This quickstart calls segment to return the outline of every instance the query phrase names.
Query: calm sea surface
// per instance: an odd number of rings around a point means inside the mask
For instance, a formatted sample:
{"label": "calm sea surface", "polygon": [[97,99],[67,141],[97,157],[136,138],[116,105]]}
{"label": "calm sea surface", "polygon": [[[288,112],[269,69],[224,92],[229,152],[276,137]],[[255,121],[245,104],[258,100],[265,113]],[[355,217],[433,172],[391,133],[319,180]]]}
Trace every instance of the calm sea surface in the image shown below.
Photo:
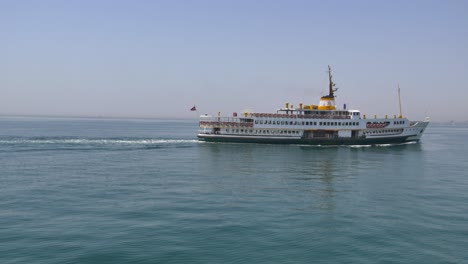
{"label": "calm sea surface", "polygon": [[199,143],[196,139],[197,121],[121,120],[37,118],[4,118],[0,119],[0,263],[406,263],[468,263],[468,127],[430,124],[420,144],[368,147],[329,147]]}

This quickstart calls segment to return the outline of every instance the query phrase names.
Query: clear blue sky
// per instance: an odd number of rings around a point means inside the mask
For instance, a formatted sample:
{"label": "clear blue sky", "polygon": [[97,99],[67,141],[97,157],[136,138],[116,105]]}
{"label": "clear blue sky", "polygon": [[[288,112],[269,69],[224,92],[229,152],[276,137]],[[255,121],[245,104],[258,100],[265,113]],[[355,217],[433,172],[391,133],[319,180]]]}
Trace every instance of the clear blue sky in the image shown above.
{"label": "clear blue sky", "polygon": [[315,104],[327,90],[327,65],[331,64],[339,91],[337,101],[340,105],[344,103],[369,115],[398,114],[397,84],[402,88],[403,113],[411,119],[420,119],[429,116],[435,121],[468,121],[468,1],[310,1],[281,0],[245,1],[241,0],[133,1],[40,1],[0,0],[0,115],[44,115],[77,116],[194,118],[196,114],[188,110],[195,104],[201,113],[215,114],[219,111],[226,114],[250,108],[258,112],[271,111],[283,106],[285,102]]}

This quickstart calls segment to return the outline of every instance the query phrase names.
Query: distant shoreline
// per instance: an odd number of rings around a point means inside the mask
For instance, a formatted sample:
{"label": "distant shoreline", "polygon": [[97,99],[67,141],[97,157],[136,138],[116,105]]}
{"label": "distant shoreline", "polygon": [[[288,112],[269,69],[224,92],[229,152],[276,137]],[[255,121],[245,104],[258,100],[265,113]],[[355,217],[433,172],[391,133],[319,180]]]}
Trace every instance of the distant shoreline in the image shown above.
{"label": "distant shoreline", "polygon": [[[191,121],[198,120],[198,116],[196,117],[134,117],[128,116],[130,117],[110,116],[69,116],[63,115],[65,116],[56,115],[52,116],[48,115],[0,115],[0,118],[31,118],[36,119],[34,118],[41,119],[80,119],[103,120],[140,120],[144,121],[144,120],[148,121],[152,120],[175,121]],[[432,121],[431,119],[431,124],[437,125],[456,126],[468,126],[468,121]]]}
{"label": "distant shoreline", "polygon": [[28,119],[77,119],[100,120],[132,120],[153,121],[191,121],[198,120],[198,118],[194,118],[172,117],[120,117],[98,116],[59,116],[37,115],[0,115],[0,119],[4,118],[5,119],[12,119],[16,118],[21,119],[21,118]]}

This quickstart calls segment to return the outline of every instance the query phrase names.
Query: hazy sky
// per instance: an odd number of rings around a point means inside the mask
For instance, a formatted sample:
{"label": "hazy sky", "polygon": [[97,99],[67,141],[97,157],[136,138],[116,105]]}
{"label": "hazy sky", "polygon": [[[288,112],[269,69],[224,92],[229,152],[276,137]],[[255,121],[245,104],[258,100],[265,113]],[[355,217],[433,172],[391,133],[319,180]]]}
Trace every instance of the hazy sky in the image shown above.
{"label": "hazy sky", "polygon": [[285,102],[317,104],[320,96],[327,93],[327,64],[332,66],[335,81],[339,88],[337,102],[340,106],[344,103],[369,115],[398,114],[397,84],[401,86],[404,115],[412,119],[421,119],[429,115],[433,121],[468,121],[468,1],[374,1],[370,1],[220,0],[117,1],[113,0],[42,1],[0,0],[0,115],[32,115],[195,118],[196,113],[188,111],[195,103],[200,114],[221,112],[227,114],[249,108],[258,112],[271,111],[283,106]]}

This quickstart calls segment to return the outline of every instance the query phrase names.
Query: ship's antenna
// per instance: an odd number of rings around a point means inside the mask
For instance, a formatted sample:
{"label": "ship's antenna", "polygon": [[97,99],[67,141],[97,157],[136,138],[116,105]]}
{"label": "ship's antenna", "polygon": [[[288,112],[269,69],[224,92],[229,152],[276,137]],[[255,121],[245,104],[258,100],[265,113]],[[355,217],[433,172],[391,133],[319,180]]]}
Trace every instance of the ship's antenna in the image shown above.
{"label": "ship's antenna", "polygon": [[329,93],[328,97],[329,97],[333,98],[334,96],[334,92],[337,91],[337,88],[333,88],[335,87],[335,83],[333,83],[332,78],[331,72],[331,68],[329,64],[328,66],[329,82]]}
{"label": "ship's antenna", "polygon": [[400,113],[399,118],[402,118],[403,117],[402,114],[401,100],[400,91],[400,87],[398,83],[398,89],[399,105],[399,109]]}

